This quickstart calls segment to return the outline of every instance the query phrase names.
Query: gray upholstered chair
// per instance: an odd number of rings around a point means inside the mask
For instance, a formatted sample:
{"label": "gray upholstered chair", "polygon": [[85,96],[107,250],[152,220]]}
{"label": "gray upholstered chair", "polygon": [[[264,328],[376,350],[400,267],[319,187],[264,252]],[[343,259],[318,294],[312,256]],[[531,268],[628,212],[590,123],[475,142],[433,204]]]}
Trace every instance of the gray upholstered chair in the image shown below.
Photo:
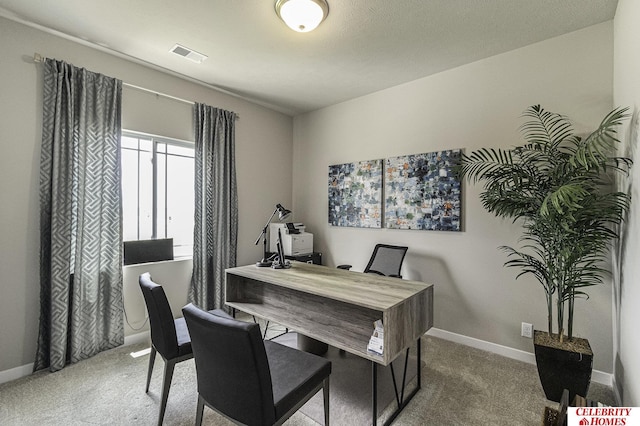
{"label": "gray upholstered chair", "polygon": [[[148,392],[156,354],[159,353],[165,362],[163,379],[160,409],[158,420],[158,425],[162,425],[175,364],[193,358],[190,336],[184,318],[174,319],[170,306],[162,286],[152,281],[148,272],[139,276],[139,284],[141,288],[147,309],[151,331],[151,351],[149,359],[148,370],[145,392]],[[231,317],[222,311],[214,311],[220,315]]]}
{"label": "gray upholstered chair", "polygon": [[[363,272],[368,273],[375,273],[381,275],[393,277],[402,278],[400,273],[403,261],[408,248],[405,246],[399,246],[384,244],[377,244],[366,267]],[[337,268],[348,270],[353,266],[350,265],[338,265]]]}
{"label": "gray upholstered chair", "polygon": [[205,405],[237,423],[249,425],[280,425],[322,388],[323,388],[325,425],[329,425],[329,378],[331,371],[331,362],[321,357],[303,352],[268,340],[263,341],[258,324],[216,316],[189,304],[182,309],[191,335],[197,374],[198,400],[196,415],[196,426],[201,425]]}

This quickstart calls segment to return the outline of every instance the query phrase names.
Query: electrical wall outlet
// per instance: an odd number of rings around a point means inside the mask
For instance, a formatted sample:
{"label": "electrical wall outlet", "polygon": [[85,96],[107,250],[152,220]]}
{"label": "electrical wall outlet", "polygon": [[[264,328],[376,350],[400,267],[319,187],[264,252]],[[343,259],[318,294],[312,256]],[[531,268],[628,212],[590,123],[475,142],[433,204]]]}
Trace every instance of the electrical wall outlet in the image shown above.
{"label": "electrical wall outlet", "polygon": [[533,325],[529,323],[522,322],[521,325],[521,335],[522,337],[531,338],[533,337]]}

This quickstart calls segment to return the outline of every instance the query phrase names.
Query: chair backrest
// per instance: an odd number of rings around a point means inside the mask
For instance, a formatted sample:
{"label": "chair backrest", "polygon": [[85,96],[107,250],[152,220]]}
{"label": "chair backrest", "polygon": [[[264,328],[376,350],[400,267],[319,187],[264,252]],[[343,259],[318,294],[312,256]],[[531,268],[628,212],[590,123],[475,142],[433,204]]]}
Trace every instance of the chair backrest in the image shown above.
{"label": "chair backrest", "polygon": [[403,261],[408,247],[382,244],[377,244],[375,247],[369,262],[364,271],[366,273],[370,272],[388,276],[401,277],[400,273]]}
{"label": "chair backrest", "polygon": [[272,425],[275,421],[275,411],[271,375],[266,353],[258,324],[245,322],[217,316],[189,304],[182,309],[190,333],[197,373],[198,393],[212,408],[237,421],[249,425]]}
{"label": "chair backrest", "polygon": [[139,276],[139,282],[145,301],[149,318],[152,342],[157,351],[166,359],[175,358],[178,354],[178,346],[177,337],[173,315],[166,295],[162,286],[153,282],[148,272]]}

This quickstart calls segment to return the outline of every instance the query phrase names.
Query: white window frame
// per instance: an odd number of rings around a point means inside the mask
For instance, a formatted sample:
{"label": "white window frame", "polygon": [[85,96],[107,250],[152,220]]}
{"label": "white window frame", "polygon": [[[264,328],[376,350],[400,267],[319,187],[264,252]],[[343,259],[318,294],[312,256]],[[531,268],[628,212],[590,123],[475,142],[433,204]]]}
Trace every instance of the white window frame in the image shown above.
{"label": "white window frame", "polygon": [[[158,144],[163,144],[194,149],[195,155],[195,146],[194,142],[187,141],[141,132],[123,129],[121,132],[122,137],[150,140],[152,145],[152,180],[153,184],[152,193],[152,232],[151,239],[157,239],[158,237],[158,176]],[[140,235],[140,151],[140,144],[138,144],[138,181],[137,179],[138,188],[137,192],[138,196],[137,235],[137,240],[141,240]],[[168,228],[167,199],[167,190],[168,186],[166,183],[167,176],[166,169],[169,161],[165,161],[165,173],[164,218],[164,235],[166,236]],[[161,153],[161,154],[191,158],[191,157],[177,154]],[[191,257],[191,255],[177,255],[176,258],[180,258]],[[131,148],[121,147],[121,151],[126,149],[135,150]],[[176,247],[184,247],[176,245],[174,240],[174,252]]]}

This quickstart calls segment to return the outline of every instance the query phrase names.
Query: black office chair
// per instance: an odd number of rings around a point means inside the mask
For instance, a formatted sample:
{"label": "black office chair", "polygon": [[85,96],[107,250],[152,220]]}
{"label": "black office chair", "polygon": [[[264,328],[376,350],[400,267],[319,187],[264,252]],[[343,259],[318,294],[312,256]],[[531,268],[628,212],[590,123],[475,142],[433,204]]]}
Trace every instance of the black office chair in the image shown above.
{"label": "black office chair", "polygon": [[329,378],[331,371],[331,362],[323,358],[310,354],[261,338],[259,325],[213,315],[190,304],[182,309],[191,336],[197,374],[198,400],[195,426],[201,425],[205,405],[236,422],[247,425],[280,425],[322,388],[324,396],[324,407],[325,425],[329,425]]}
{"label": "black office chair", "polygon": [[[193,358],[190,336],[184,318],[173,319],[173,315],[164,290],[161,285],[153,282],[148,272],[139,276],[139,282],[145,301],[148,313],[151,331],[151,348],[145,392],[148,393],[152,373],[155,360],[156,352],[160,354],[165,363],[158,425],[162,425],[175,364]],[[221,310],[215,310],[216,314],[231,317]]]}
{"label": "black office chair", "polygon": [[[393,277],[402,278],[401,274],[400,274],[403,261],[409,247],[383,244],[377,244],[367,265],[363,272],[368,273],[375,273],[381,275]],[[353,266],[351,265],[338,265],[337,268],[348,270]]]}

